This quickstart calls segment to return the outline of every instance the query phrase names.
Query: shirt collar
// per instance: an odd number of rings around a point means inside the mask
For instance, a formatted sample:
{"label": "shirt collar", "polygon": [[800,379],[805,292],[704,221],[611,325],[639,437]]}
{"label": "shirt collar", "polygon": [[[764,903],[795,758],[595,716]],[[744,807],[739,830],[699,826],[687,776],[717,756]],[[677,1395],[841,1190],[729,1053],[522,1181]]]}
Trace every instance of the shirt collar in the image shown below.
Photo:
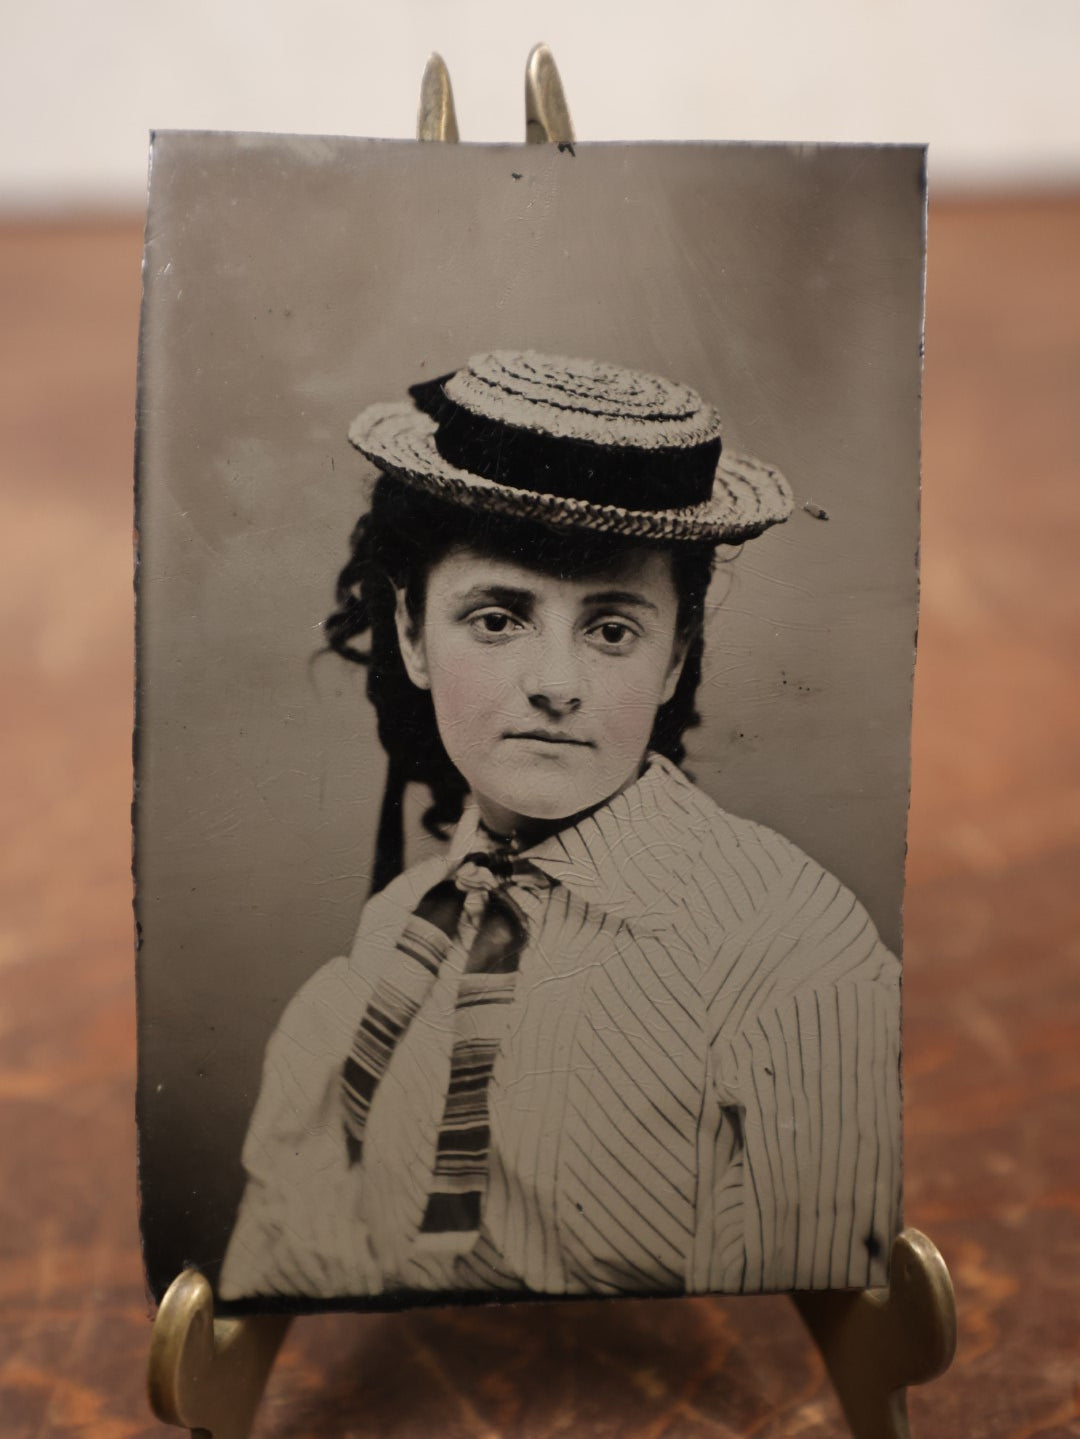
{"label": "shirt collar", "polygon": [[[685,811],[674,795],[675,790],[696,794],[690,782],[668,759],[652,753],[647,756],[646,768],[635,782],[573,824],[559,830],[519,854],[521,858],[587,902],[625,918],[638,917],[655,908],[655,891],[670,890],[681,846],[669,834],[673,819]],[[472,850],[491,847],[491,837],[483,827],[476,804],[469,799],[446,853],[448,872],[452,872]]]}
{"label": "shirt collar", "polygon": [[449,873],[457,868],[468,854],[479,848],[489,847],[486,835],[481,822],[478,809],[474,801],[470,798],[466,801],[462,815],[451,837],[445,858]]}

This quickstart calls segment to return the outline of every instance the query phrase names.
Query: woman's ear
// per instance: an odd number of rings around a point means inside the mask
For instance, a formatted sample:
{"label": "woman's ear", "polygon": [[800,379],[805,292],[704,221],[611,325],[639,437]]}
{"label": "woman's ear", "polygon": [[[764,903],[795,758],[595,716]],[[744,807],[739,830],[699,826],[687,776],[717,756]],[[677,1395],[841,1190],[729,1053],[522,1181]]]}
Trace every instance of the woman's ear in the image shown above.
{"label": "woman's ear", "polygon": [[403,589],[396,589],[395,620],[400,651],[407,674],[414,685],[421,689],[431,689],[422,629],[415,624],[408,610]]}
{"label": "woman's ear", "polygon": [[680,679],[688,648],[687,642],[682,638],[677,636],[675,641],[670,668],[659,703],[663,705],[673,698]]}

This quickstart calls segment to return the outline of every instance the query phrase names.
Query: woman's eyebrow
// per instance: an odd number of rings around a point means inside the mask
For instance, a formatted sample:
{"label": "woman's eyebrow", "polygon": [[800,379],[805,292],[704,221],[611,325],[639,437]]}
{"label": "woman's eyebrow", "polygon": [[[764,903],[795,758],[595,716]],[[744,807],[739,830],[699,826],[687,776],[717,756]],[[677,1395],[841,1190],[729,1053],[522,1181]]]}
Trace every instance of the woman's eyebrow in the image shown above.
{"label": "woman's eyebrow", "polygon": [[467,607],[478,605],[494,605],[510,609],[525,610],[531,609],[535,602],[535,596],[531,591],[495,584],[497,585],[477,585],[453,597],[454,606]]}
{"label": "woman's eyebrow", "polygon": [[637,607],[659,613],[658,607],[643,595],[632,591],[613,589],[591,593],[585,596],[583,602],[586,606],[603,605],[619,605]]}

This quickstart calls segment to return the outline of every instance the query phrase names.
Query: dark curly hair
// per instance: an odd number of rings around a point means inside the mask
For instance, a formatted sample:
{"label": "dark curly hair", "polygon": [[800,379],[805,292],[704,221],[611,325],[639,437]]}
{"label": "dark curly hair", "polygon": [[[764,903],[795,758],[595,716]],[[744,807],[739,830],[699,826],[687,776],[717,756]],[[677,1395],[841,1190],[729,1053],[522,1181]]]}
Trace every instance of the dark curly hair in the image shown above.
{"label": "dark curly hair", "polygon": [[[388,757],[388,772],[378,831],[371,892],[382,889],[403,867],[402,799],[410,781],[427,785],[433,800],[423,817],[426,829],[443,839],[460,817],[467,786],[442,746],[430,693],[412,685],[401,658],[395,623],[396,589],[404,591],[406,607],[415,624],[423,619],[427,573],[454,548],[463,546],[567,579],[602,569],[620,552],[647,543],[626,537],[562,531],[448,503],[382,475],[375,485],[370,510],[359,519],[351,538],[351,556],[337,578],[336,607],[322,625],[329,648],[344,658],[367,667],[367,693],[376,710],[379,737]],[[674,695],[657,711],[649,746],[678,765],[685,758],[684,732],[700,721],[694,704],[701,674],[705,601],[716,551],[710,542],[655,545],[671,552],[678,603],[677,626],[687,653]],[[370,635],[366,649],[355,642]]]}

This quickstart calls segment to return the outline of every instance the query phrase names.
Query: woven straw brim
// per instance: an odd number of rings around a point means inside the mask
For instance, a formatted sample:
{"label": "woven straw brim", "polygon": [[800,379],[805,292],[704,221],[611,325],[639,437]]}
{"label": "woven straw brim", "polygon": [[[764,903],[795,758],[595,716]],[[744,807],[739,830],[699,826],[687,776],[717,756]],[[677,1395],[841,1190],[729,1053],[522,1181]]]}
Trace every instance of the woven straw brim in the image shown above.
{"label": "woven straw brim", "polygon": [[409,402],[374,404],[363,411],[350,426],[349,439],[374,465],[403,482],[454,504],[567,529],[616,534],[648,540],[741,542],[788,518],[794,506],[791,490],[781,473],[751,457],[722,451],[711,497],[698,506],[656,511],[634,510],[545,494],[495,482],[450,465],[439,453],[435,444],[436,422]]}

